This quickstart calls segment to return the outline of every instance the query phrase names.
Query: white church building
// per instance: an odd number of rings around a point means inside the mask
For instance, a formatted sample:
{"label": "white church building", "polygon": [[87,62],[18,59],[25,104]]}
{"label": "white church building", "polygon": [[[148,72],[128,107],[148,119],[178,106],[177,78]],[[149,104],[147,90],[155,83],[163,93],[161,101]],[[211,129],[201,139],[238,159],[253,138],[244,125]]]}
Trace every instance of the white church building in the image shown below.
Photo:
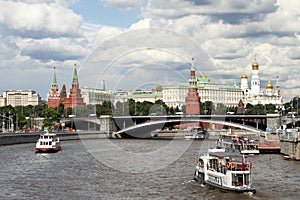
{"label": "white church building", "polygon": [[247,75],[243,74],[241,77],[241,88],[243,91],[243,96],[242,100],[245,105],[249,103],[253,105],[260,104],[274,104],[278,109],[278,107],[282,107],[283,103],[283,98],[280,92],[280,87],[277,79],[275,87],[274,89],[273,85],[270,80],[267,83],[264,89],[262,87],[261,89],[261,84],[259,76],[259,65],[255,59],[252,65],[251,87],[252,88],[249,88],[248,83],[248,79]]}

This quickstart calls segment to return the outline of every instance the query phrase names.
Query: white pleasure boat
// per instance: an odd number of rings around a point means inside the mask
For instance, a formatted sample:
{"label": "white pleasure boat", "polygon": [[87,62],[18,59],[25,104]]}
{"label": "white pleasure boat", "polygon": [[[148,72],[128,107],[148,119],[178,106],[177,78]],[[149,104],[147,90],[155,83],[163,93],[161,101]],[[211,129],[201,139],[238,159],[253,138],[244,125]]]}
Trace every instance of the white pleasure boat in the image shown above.
{"label": "white pleasure boat", "polygon": [[44,133],[46,134],[41,134],[40,137],[36,143],[36,147],[35,148],[37,153],[42,152],[56,152],[60,150],[61,150],[61,148],[59,138],[56,134],[50,133]]}
{"label": "white pleasure boat", "polygon": [[[251,174],[252,162],[246,162],[244,155],[240,156],[239,154],[226,152],[224,149],[210,149],[206,155],[201,155],[197,158],[197,162],[195,171],[194,175],[194,179],[200,183],[209,185],[218,188],[225,190],[240,192],[256,192],[256,189],[252,186],[251,181]],[[242,158],[241,162],[239,160]]]}

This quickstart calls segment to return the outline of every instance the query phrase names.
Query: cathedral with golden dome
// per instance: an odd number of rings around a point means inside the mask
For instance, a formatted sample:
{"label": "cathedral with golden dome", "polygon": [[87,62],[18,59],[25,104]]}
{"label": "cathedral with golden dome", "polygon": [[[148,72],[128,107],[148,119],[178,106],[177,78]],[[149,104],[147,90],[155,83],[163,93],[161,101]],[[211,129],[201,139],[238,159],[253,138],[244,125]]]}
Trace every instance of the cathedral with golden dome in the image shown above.
{"label": "cathedral with golden dome", "polygon": [[273,85],[271,81],[269,80],[263,89],[262,87],[261,89],[261,84],[259,76],[259,65],[256,60],[256,57],[253,62],[252,65],[251,86],[249,89],[248,82],[248,78],[246,74],[241,75],[241,88],[243,92],[243,96],[242,99],[245,105],[249,103],[253,105],[260,104],[272,104],[276,105],[277,108],[282,107],[283,103],[282,104],[283,98],[281,94],[280,87],[277,79],[276,84],[274,88]]}

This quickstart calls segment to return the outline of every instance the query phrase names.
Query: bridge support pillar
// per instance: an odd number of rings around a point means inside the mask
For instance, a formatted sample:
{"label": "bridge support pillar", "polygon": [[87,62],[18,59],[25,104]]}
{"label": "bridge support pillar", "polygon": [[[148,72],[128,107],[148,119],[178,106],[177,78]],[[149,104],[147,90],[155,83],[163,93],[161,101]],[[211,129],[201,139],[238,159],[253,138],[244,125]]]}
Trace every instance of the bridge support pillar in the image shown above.
{"label": "bridge support pillar", "polygon": [[106,133],[108,138],[111,138],[112,134],[112,132],[118,131],[117,130],[117,129],[113,119],[112,116],[108,115],[104,115],[100,116],[100,130],[101,132],[105,132]]}
{"label": "bridge support pillar", "polygon": [[275,130],[281,127],[282,124],[281,119],[281,115],[279,114],[267,114],[267,120],[266,125],[269,129],[273,129]]}

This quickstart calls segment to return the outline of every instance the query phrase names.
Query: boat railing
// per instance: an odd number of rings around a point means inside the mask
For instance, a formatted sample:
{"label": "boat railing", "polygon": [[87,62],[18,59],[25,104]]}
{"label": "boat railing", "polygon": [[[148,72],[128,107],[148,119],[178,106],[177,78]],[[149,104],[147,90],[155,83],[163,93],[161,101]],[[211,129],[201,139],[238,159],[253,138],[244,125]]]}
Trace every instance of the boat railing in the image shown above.
{"label": "boat railing", "polygon": [[247,171],[251,169],[252,167],[252,162],[250,162],[252,161],[248,162],[243,165],[242,163],[238,162],[227,162],[226,166],[227,170],[236,171]]}

